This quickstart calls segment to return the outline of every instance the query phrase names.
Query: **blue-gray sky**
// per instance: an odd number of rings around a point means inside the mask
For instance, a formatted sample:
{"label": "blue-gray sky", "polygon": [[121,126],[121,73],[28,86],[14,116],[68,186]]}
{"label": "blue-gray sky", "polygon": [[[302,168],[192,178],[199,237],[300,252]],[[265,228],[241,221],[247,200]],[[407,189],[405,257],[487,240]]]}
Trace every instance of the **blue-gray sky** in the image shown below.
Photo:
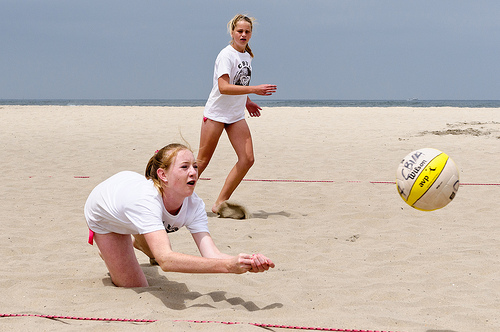
{"label": "blue-gray sky", "polygon": [[273,99],[465,99],[500,99],[500,1],[496,0],[409,0],[254,0],[250,1],[202,0],[169,1],[160,0],[0,0],[0,99],[206,99],[211,88],[214,61],[217,54],[230,41],[225,24],[238,12],[258,18],[250,44],[254,52],[252,84],[271,83],[279,85]]}

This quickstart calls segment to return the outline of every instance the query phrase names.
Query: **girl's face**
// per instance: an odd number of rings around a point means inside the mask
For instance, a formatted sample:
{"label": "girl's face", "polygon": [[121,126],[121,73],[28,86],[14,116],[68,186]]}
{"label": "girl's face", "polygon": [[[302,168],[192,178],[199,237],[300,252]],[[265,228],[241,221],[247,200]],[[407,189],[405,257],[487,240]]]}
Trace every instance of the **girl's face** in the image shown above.
{"label": "girl's face", "polygon": [[241,20],[236,23],[235,29],[231,33],[231,35],[233,42],[232,44],[235,49],[240,52],[244,52],[246,47],[252,35],[252,27],[250,23],[244,20]]}
{"label": "girl's face", "polygon": [[193,194],[198,177],[198,167],[196,161],[192,152],[188,150],[182,150],[178,152],[175,160],[166,173],[166,186],[168,190],[184,198]]}

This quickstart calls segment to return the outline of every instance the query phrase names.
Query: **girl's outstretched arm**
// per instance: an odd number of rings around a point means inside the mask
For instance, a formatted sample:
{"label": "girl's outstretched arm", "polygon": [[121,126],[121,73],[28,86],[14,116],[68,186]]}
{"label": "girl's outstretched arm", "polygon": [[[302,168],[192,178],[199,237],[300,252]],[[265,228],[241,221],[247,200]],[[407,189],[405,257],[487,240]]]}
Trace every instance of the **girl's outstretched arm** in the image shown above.
{"label": "girl's outstretched arm", "polygon": [[[202,232],[204,233],[198,233],[192,234],[193,238],[198,246],[199,250],[203,257],[222,258],[233,258],[235,257],[220,252],[216,246],[214,242],[209,233]],[[274,268],[274,263],[270,259],[265,256],[261,254],[255,254],[251,255],[244,254],[240,254],[239,257],[250,257],[251,261],[251,268],[248,272],[264,272],[270,268]]]}
{"label": "girl's outstretched arm", "polygon": [[225,74],[218,78],[218,84],[219,90],[221,94],[232,95],[255,94],[263,96],[269,96],[276,92],[277,86],[270,84],[264,84],[256,86],[245,86],[230,84],[229,75]]}
{"label": "girl's outstretched arm", "polygon": [[229,256],[229,258],[212,258],[200,257],[172,251],[166,231],[160,230],[143,235],[155,259],[163,271],[168,272],[201,273],[231,273],[240,274],[252,270],[252,255],[241,254],[237,256]]}
{"label": "girl's outstretched arm", "polygon": [[212,258],[229,258],[233,256],[231,256],[220,252],[209,233],[203,232],[199,232],[201,233],[197,233],[191,234],[200,252],[203,257]]}

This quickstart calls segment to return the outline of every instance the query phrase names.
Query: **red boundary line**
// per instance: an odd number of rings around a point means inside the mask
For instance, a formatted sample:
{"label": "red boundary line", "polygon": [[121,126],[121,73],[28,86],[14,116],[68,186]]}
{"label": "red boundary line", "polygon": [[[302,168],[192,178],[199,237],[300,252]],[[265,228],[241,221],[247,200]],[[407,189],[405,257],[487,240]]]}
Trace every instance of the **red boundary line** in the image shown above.
{"label": "red boundary line", "polygon": [[[311,180],[289,179],[244,179],[241,181],[250,182],[260,182],[283,183],[335,183],[338,181],[330,180]],[[343,182],[350,183],[362,183],[367,182],[373,184],[396,184],[396,181],[369,181],[353,180],[343,181]],[[461,186],[500,186],[500,183],[460,183]],[[90,176],[72,176],[76,179],[86,179],[90,178]],[[199,180],[203,180],[208,181],[212,180],[212,178],[199,178]],[[33,178],[35,176],[29,176],[29,178]]]}
{"label": "red boundary line", "polygon": [[303,180],[283,179],[244,179],[241,181],[254,182],[289,182],[308,183],[335,183],[335,181],[331,180]]}
{"label": "red boundary line", "polygon": [[130,322],[155,322],[158,320],[135,319],[108,318],[81,317],[69,316],[50,315],[36,314],[0,314],[0,317],[33,317],[53,319],[62,319],[77,320],[100,321],[109,321]]}
{"label": "red boundary line", "polygon": [[272,324],[250,323],[235,322],[221,321],[209,321],[187,320],[174,320],[174,322],[179,322],[202,323],[214,323],[230,325],[237,325],[244,324],[267,328],[274,328],[291,329],[302,330],[321,331],[344,332],[391,332],[389,331],[370,330],[348,329],[324,328],[320,327],[308,327],[298,326],[278,325]]}
{"label": "red boundary line", "polygon": [[500,186],[500,183],[460,183],[461,187],[462,185],[469,186]]}
{"label": "red boundary line", "polygon": [[[270,182],[293,183],[337,183],[333,180],[305,180],[283,179],[244,179],[241,181],[252,182]],[[350,183],[362,183],[367,182],[373,184],[396,184],[396,181],[369,181],[353,180],[343,181],[343,182]],[[500,186],[500,183],[460,183],[461,186]],[[211,178],[201,178],[198,180],[204,180],[208,181],[213,179]]]}
{"label": "red boundary line", "polygon": [[[340,332],[391,332],[389,331],[368,330],[350,329],[338,329],[332,328],[310,327],[297,326],[279,325],[271,324],[251,323],[220,321],[189,320],[172,320],[175,322],[202,323],[212,323],[230,325],[241,325],[245,324],[259,327],[272,328],[294,329],[299,330],[325,331]],[[125,322],[135,322],[148,323],[155,322],[158,320],[134,319],[108,318],[82,317],[68,316],[34,314],[0,314],[0,317],[34,317],[52,319],[58,319],[79,320],[92,321]]]}

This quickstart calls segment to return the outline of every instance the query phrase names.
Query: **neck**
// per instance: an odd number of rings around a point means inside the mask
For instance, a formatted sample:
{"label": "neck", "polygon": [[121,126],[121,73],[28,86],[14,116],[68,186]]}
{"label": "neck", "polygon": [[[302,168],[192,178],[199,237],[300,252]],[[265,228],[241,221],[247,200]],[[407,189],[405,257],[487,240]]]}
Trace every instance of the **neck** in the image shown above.
{"label": "neck", "polygon": [[179,199],[178,197],[173,197],[164,192],[162,196],[163,203],[165,208],[170,214],[175,215],[179,212],[182,206],[184,199],[184,198]]}
{"label": "neck", "polygon": [[244,53],[246,49],[246,45],[242,48],[244,49],[242,49],[236,45],[235,45],[234,41],[232,44],[231,42],[231,46],[237,51],[241,53]]}

